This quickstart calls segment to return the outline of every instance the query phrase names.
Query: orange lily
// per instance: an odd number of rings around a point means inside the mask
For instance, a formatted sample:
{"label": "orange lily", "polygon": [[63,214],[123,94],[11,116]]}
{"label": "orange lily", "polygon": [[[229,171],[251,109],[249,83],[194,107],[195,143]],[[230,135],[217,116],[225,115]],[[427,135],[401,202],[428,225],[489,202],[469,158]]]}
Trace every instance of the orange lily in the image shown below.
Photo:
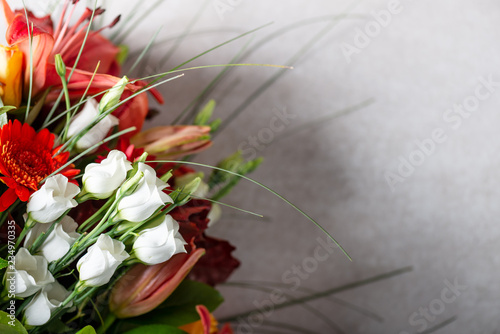
{"label": "orange lily", "polygon": [[140,264],[134,266],[125,275],[121,277],[113,288],[110,297],[110,310],[117,318],[125,318],[138,316],[146,313],[154,309],[169,297],[186,276],[201,256],[205,253],[204,249],[199,248],[188,254],[183,253],[174,255],[171,259],[163,263],[151,266]]}
{"label": "orange lily", "polygon": [[[58,24],[54,32],[51,17],[38,18],[28,11],[29,24],[33,27],[31,33],[28,29],[28,25],[24,11],[18,10],[13,12],[5,0],[2,0],[5,17],[9,25],[6,35],[6,39],[9,44],[18,46],[25,56],[25,94],[29,86],[30,64],[30,34],[32,38],[33,72],[33,96],[50,86],[61,87],[60,79],[55,69],[54,58],[55,54],[60,54],[69,71],[74,64],[86,33],[92,11],[88,8],[73,27],[68,27],[70,17],[65,23],[63,19],[66,13],[69,2],[66,2]],[[92,31],[89,35],[80,60],[77,66],[80,76],[85,75],[86,82],[84,86],[85,89],[99,61],[100,65],[95,79],[97,84],[101,84],[102,79],[116,83],[119,79],[108,74],[118,74],[119,70],[115,59],[120,50],[109,41],[100,35],[98,31]],[[103,14],[103,10],[97,9],[95,15]],[[69,88],[71,93],[74,89],[70,83]],[[101,75],[107,75],[111,77],[102,78]],[[75,78],[76,83],[83,78]],[[71,11],[70,16],[73,12],[74,6]]]}
{"label": "orange lily", "polygon": [[227,323],[219,332],[217,325],[219,324],[213,316],[204,305],[199,305],[195,307],[197,311],[200,316],[200,320],[180,327],[178,328],[190,334],[233,334],[233,331]]}
{"label": "orange lily", "polygon": [[[68,79],[84,41],[93,11],[87,8],[73,26],[69,26],[69,22],[76,6],[69,8],[70,3],[75,4],[79,1],[66,0],[61,16],[57,24],[54,28],[50,17],[38,18],[28,11],[28,20],[32,28],[30,33],[26,19],[26,15],[23,10],[12,11],[5,0],[0,0],[3,5],[4,15],[9,26],[7,30],[6,39],[9,44],[17,46],[24,55],[24,94],[28,94],[30,71],[30,53],[33,57],[32,61],[33,65],[32,96],[36,96],[48,88],[52,88],[46,99],[46,103],[52,102],[56,100],[62,88],[61,80],[56,70],[54,56],[59,53],[67,68],[66,75]],[[88,95],[96,94],[114,86],[119,80],[120,66],[116,59],[120,49],[100,34],[102,29],[112,27],[119,21],[119,16],[111,24],[96,31],[90,31],[79,61],[68,83],[69,98],[81,98],[89,85]],[[134,125],[140,131],[148,110],[147,98],[142,97],[138,103],[130,103],[127,110],[122,109],[114,112],[123,114],[126,119],[125,123]],[[137,81],[126,85],[126,91],[130,94],[138,91],[147,86],[145,82]],[[163,103],[163,98],[155,90],[149,90],[159,103]],[[98,15],[104,13],[103,9],[97,8],[93,14]],[[30,52],[30,34],[32,39],[32,47]],[[91,80],[97,67],[97,75]],[[64,18],[69,11],[69,17]],[[124,129],[124,125],[119,128]]]}
{"label": "orange lily", "polygon": [[19,107],[22,97],[22,76],[23,54],[17,47],[7,47],[0,45],[0,95],[4,105]]}

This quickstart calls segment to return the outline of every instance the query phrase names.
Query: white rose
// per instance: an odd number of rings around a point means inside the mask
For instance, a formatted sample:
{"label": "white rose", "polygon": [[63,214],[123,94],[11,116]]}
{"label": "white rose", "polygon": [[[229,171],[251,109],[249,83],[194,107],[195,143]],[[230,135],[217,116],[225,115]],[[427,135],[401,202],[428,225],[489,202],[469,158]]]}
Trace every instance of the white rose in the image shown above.
{"label": "white rose", "polygon": [[[50,320],[52,311],[62,305],[62,302],[71,294],[63,286],[56,281],[56,282],[46,286],[40,291],[34,297],[26,307],[24,312],[24,319],[26,324],[32,326],[40,326],[46,323]],[[71,301],[66,307],[71,307],[72,303]]]}
{"label": "white rose", "polygon": [[[63,257],[69,250],[80,234],[75,232],[79,225],[70,217],[66,215],[53,229],[51,233],[46,238],[38,250],[47,260],[49,262],[55,261]],[[24,243],[24,247],[31,247],[40,234],[47,232],[50,227],[50,224],[37,224],[30,229],[26,236]]]}
{"label": "white rose", "polygon": [[[78,141],[76,145],[77,149],[82,151],[87,149],[104,139],[112,127],[118,125],[119,121],[114,115],[108,115],[87,131]],[[96,120],[99,116],[98,104],[95,99],[90,99],[85,104],[83,108],[72,120],[69,126],[67,134],[69,138],[76,136]]]}
{"label": "white rose", "polygon": [[143,176],[139,182],[134,192],[130,195],[123,197],[118,204],[118,218],[121,219],[133,222],[140,222],[147,219],[159,208],[165,205],[165,203],[173,203],[172,199],[166,194],[162,190],[167,187],[166,183],[156,177],[156,173],[154,169],[143,163],[138,163],[138,172],[143,172]]}
{"label": "white rose", "polygon": [[98,241],[95,244],[88,248],[87,252],[77,263],[77,268],[80,274],[80,281],[86,286],[98,287],[108,283],[119,265],[130,256],[125,250],[125,246],[121,241],[114,240],[107,235],[99,235]]}
{"label": "white rose", "polygon": [[9,272],[8,279],[10,279],[14,273],[15,285],[15,296],[18,297],[24,298],[32,295],[38,291],[44,286],[55,281],[52,275],[48,270],[48,262],[44,257],[31,255],[27,249],[21,246],[15,257],[15,270]]}
{"label": "white rose", "polygon": [[116,150],[112,150],[108,155],[101,163],[91,163],[85,168],[85,172],[83,176],[83,190],[92,194],[99,199],[104,199],[110,197],[115,190],[124,182],[127,176],[127,172],[132,169],[131,162],[128,161],[126,156],[123,152]]}
{"label": "white rose", "polygon": [[166,215],[161,223],[157,226],[145,229],[139,233],[139,235],[133,245],[134,252],[137,258],[145,264],[152,265],[162,263],[168,260],[174,255],[179,253],[186,252],[184,246],[186,243],[178,231],[179,229],[179,225],[170,215]]}
{"label": "white rose", "polygon": [[47,179],[43,186],[39,190],[32,194],[27,205],[27,211],[32,219],[41,223],[49,223],[56,220],[67,210],[76,206],[77,202],[73,198],[81,191],[76,185],[69,183],[67,178],[61,174],[57,174]]}

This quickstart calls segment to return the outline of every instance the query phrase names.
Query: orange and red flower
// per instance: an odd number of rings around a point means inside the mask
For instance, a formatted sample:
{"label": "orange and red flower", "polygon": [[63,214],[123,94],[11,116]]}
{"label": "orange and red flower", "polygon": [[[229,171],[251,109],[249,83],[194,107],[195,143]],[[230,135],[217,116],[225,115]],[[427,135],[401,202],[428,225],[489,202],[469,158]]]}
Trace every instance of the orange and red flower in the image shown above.
{"label": "orange and red flower", "polygon": [[[73,26],[68,25],[75,8],[69,5],[75,5],[77,1],[66,1],[61,15],[55,27],[50,16],[39,18],[28,11],[28,25],[24,10],[12,11],[6,0],[0,0],[3,6],[4,15],[9,26],[6,35],[7,42],[12,46],[17,46],[24,56],[24,95],[27,96],[30,83],[30,64],[33,64],[32,96],[36,96],[48,89],[50,90],[44,102],[50,103],[56,100],[62,89],[61,79],[55,68],[55,55],[60,54],[67,68],[66,72],[67,86],[70,98],[80,99],[84,94],[93,95],[104,91],[114,86],[119,81],[120,65],[116,59],[121,49],[100,34],[102,29],[95,31],[91,30],[86,37],[92,14],[99,15],[105,11],[99,8],[94,11],[88,8]],[[138,95],[127,103],[116,110],[114,114],[120,119],[120,130],[135,126],[136,132],[125,134],[129,137],[141,129],[148,111],[148,102],[147,97],[145,93]],[[142,89],[148,84],[142,81],[135,81],[127,84],[123,99]],[[159,103],[163,103],[163,98],[155,89],[149,90]],[[87,38],[78,62],[76,62],[85,38]],[[118,22],[119,17],[106,27],[111,27]],[[70,79],[68,80],[73,66],[76,66]],[[28,30],[30,24],[33,28]]]}
{"label": "orange and red flower", "polygon": [[[44,129],[37,133],[30,125],[15,120],[4,125],[0,130],[0,172],[2,175],[0,179],[8,188],[0,197],[0,211],[3,212],[13,204],[18,197],[22,201],[27,201],[32,193],[39,189],[40,182],[64,165],[67,161],[69,157],[69,152],[58,154],[59,148],[53,148],[55,136],[46,129]],[[78,170],[72,169],[72,164],[65,169],[60,173],[70,178],[78,174]]]}
{"label": "orange and red flower", "polygon": [[214,317],[204,305],[197,305],[196,309],[200,317],[200,320],[180,327],[180,329],[190,334],[234,334],[229,324],[225,324],[221,330],[218,329],[218,322]]}

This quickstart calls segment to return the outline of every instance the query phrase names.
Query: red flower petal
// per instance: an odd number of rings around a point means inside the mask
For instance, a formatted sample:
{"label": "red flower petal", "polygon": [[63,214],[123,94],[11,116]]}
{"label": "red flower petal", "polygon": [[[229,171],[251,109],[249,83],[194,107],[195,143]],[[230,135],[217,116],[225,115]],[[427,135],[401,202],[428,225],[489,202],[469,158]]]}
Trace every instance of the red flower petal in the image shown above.
{"label": "red flower petal", "polygon": [[202,237],[195,241],[196,247],[201,247],[206,249],[206,255],[200,259],[191,272],[190,277],[195,280],[205,283],[212,286],[225,282],[233,272],[237,268],[240,266],[240,262],[230,254],[236,249],[227,241],[214,238],[203,235]]}
{"label": "red flower petal", "polygon": [[[28,201],[31,194],[38,189],[41,181],[64,165],[65,165],[69,157],[69,153],[67,152],[60,154],[53,158],[53,145],[55,136],[45,129],[38,133],[27,123],[23,124],[17,120],[13,122],[9,122],[0,129],[0,172],[3,176],[0,180],[6,184],[9,189],[2,196],[1,211],[7,209],[13,202],[17,198],[24,202]],[[70,165],[61,172],[69,178],[73,177],[78,174],[78,170],[73,169],[74,165]]]}
{"label": "red flower petal", "polygon": [[9,188],[1,195],[0,200],[0,212],[2,212],[9,208],[15,201],[18,198],[14,189],[10,188]]}

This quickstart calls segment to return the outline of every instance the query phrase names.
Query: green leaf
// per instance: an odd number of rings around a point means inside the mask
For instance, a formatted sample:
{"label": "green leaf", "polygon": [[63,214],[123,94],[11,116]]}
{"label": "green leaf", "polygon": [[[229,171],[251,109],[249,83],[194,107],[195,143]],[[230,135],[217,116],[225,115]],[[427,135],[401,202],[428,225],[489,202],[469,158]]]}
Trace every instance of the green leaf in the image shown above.
{"label": "green leaf", "polygon": [[198,188],[202,181],[200,177],[195,177],[194,179],[183,185],[179,188],[178,188],[170,194],[170,196],[178,206],[181,206],[185,204],[190,200],[191,200],[191,196]]}
{"label": "green leaf", "polygon": [[91,325],[87,326],[82,329],[75,334],[96,334],[96,333],[95,329],[91,326],[89,326]]}
{"label": "green leaf", "polygon": [[211,127],[211,133],[215,133],[219,128],[222,122],[223,121],[219,118],[217,119],[216,119],[208,125]]}
{"label": "green leaf", "polygon": [[[245,162],[240,151],[238,151],[224,159],[217,164],[217,167],[224,170],[227,170],[234,173],[238,173],[240,166]],[[214,170],[210,176],[208,184],[210,189],[217,185],[226,181],[233,176],[220,170]]]}
{"label": "green leaf", "polygon": [[2,258],[0,258],[0,270],[6,268],[8,265],[8,261]]}
{"label": "green leaf", "polygon": [[45,103],[46,98],[48,94],[51,90],[47,89],[36,103],[31,109],[27,119],[26,119],[25,123],[27,123],[31,125],[36,119]]}
{"label": "green leaf", "polygon": [[205,284],[196,281],[184,280],[168,299],[154,310],[142,316],[131,319],[134,323],[147,324],[163,324],[177,327],[200,320],[199,316],[196,310],[196,305],[204,305],[211,313],[223,302],[223,298],[217,290]]}
{"label": "green leaf", "polygon": [[[217,201],[229,194],[234,187],[238,184],[242,177],[236,176],[231,176],[230,180],[211,198]],[[263,157],[258,158],[247,162],[239,167],[238,174],[245,175],[253,172],[263,161]]]}
{"label": "green leaf", "polygon": [[119,45],[119,52],[116,57],[116,61],[121,65],[125,62],[128,56],[129,52],[129,47],[125,45]]}
{"label": "green leaf", "polygon": [[194,125],[200,125],[200,126],[208,124],[209,121],[212,116],[216,104],[215,100],[210,100],[203,108],[195,118],[194,123]]}
{"label": "green leaf", "polygon": [[[57,333],[66,333],[71,332],[71,328],[66,325],[61,319],[56,318],[51,321],[47,324],[46,329],[47,332],[56,334]],[[87,331],[81,332],[84,330],[82,329],[83,330],[77,333],[90,334],[96,334],[96,332],[95,331]],[[93,328],[89,326],[87,327],[89,327],[93,330]]]}
{"label": "green leaf", "polygon": [[186,332],[175,327],[170,326],[166,325],[146,325],[148,326],[144,326],[138,327],[132,330],[125,332],[125,334],[186,334]]}
{"label": "green leaf", "polygon": [[0,333],[5,334],[28,334],[28,332],[27,331],[17,319],[12,320],[10,315],[5,312],[1,311],[0,312]]}
{"label": "green leaf", "polygon": [[17,108],[14,106],[3,106],[1,107],[0,108],[0,114],[3,114],[15,109]]}

